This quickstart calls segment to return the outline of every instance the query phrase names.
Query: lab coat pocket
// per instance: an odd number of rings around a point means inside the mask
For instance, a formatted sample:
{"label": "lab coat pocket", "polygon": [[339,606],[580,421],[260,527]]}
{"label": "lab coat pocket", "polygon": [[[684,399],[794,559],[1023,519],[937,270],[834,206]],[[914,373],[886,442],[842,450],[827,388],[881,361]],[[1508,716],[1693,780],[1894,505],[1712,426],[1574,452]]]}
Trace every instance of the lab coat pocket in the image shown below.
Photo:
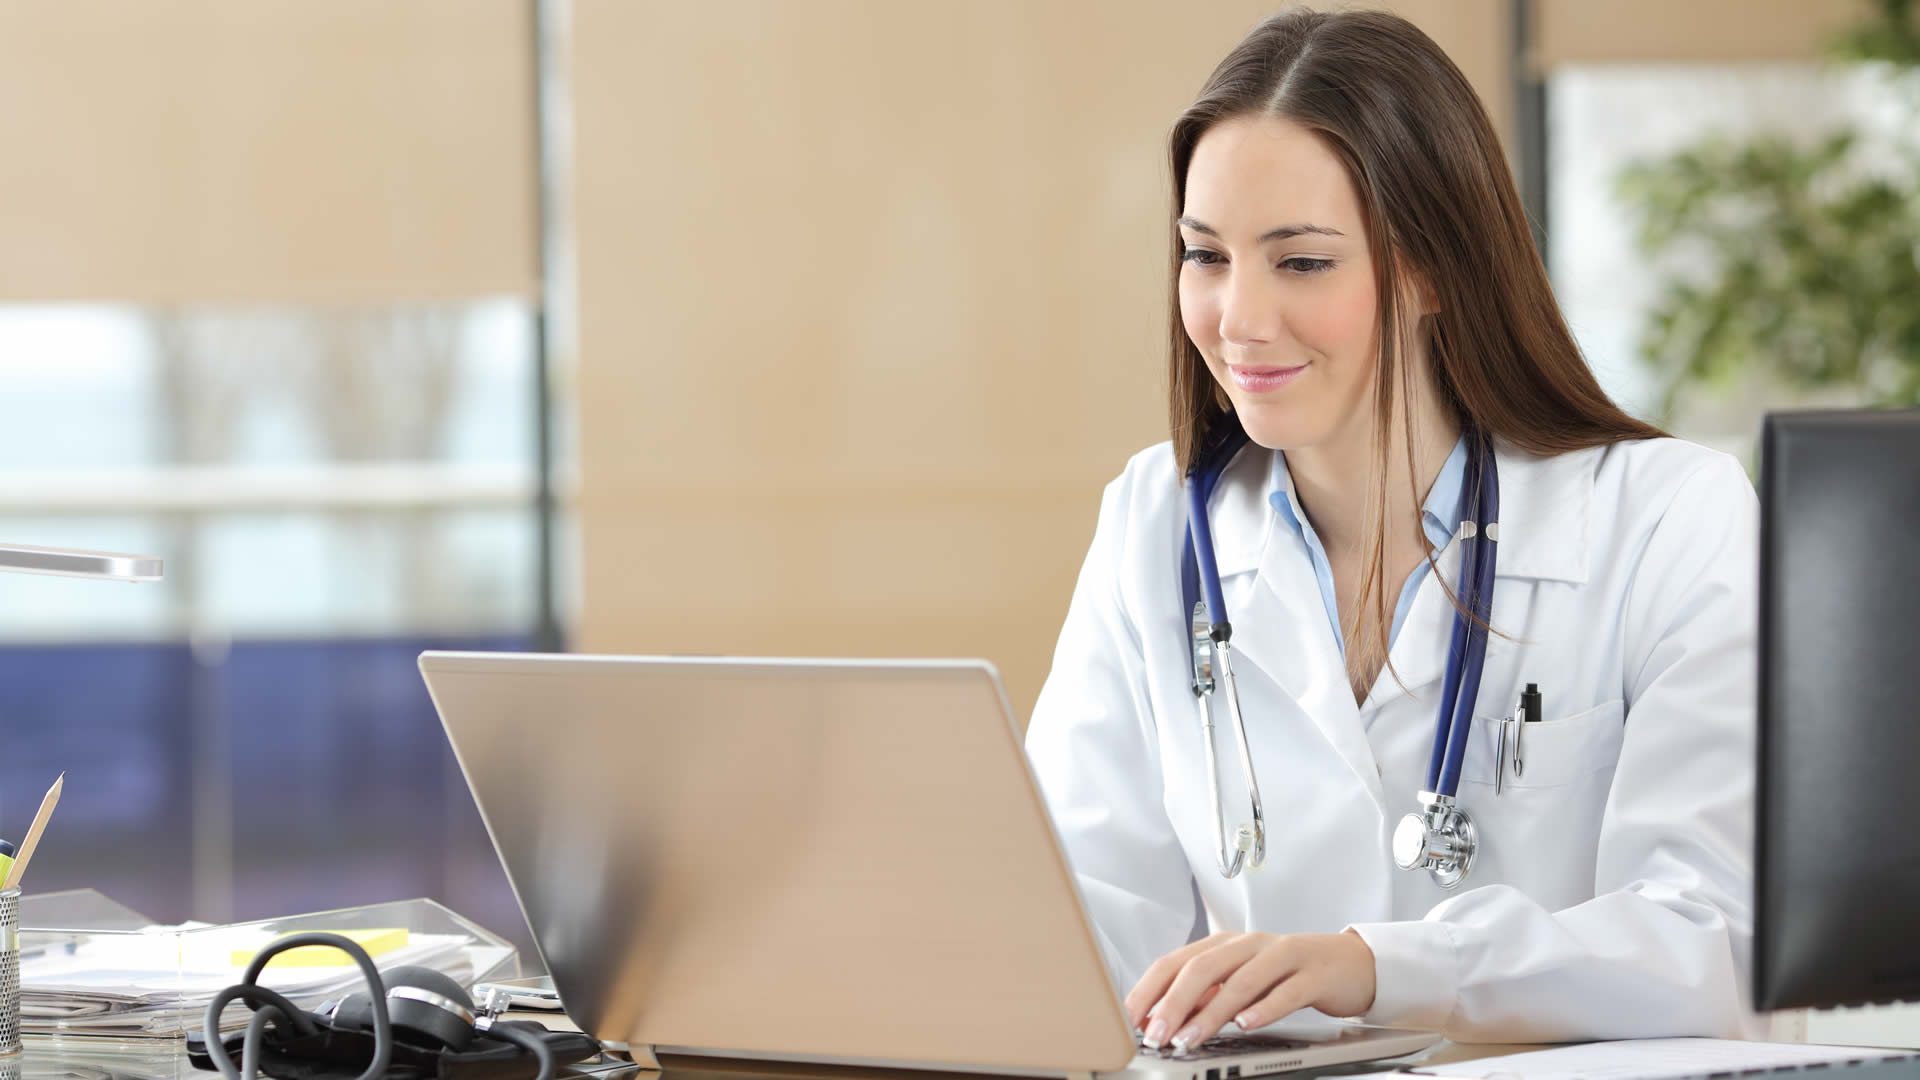
{"label": "lab coat pocket", "polygon": [[[1500,717],[1477,717],[1462,772],[1463,781],[1493,786],[1496,763],[1501,762],[1500,745],[1505,728],[1507,741],[1502,789],[1552,787],[1571,783],[1617,764],[1624,740],[1625,700],[1615,699],[1565,718],[1525,724],[1503,725]],[[1514,762],[1515,742],[1519,743],[1519,768]]]}
{"label": "lab coat pocket", "polygon": [[1516,776],[1510,741],[1499,793],[1495,794],[1494,775],[1502,727],[1496,717],[1476,722],[1459,795],[1480,830],[1480,864],[1472,873],[1483,883],[1502,882],[1516,887],[1552,911],[1591,899],[1600,825],[1624,739],[1624,701],[1613,700],[1561,719],[1526,724],[1520,736],[1522,768]]}

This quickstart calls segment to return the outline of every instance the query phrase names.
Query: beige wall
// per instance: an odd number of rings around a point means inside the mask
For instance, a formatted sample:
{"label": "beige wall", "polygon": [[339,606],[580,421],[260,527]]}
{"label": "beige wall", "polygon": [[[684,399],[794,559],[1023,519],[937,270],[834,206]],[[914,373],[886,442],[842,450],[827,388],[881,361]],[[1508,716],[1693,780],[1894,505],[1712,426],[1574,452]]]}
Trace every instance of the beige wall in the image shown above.
{"label": "beige wall", "polygon": [[326,303],[502,294],[537,295],[531,21],[527,0],[189,0],[137,4],[116,0],[0,0],[0,300],[112,299],[157,303],[290,300]]}
{"label": "beige wall", "polygon": [[1834,32],[1870,16],[1868,0],[1537,0],[1539,16],[1533,61],[1542,70],[1561,63],[1709,63],[1806,60],[1819,56]]}
{"label": "beige wall", "polygon": [[[1104,485],[1134,451],[1163,438],[1165,129],[1223,53],[1275,5],[1265,0],[1176,5],[1138,0],[1097,4],[996,0],[946,6],[865,0],[726,0],[674,5],[577,0],[574,41],[585,611],[576,645],[585,650],[901,656],[986,656],[1001,667],[1022,723],[1043,678]],[[1506,117],[1505,0],[1403,4],[1433,30]]]}

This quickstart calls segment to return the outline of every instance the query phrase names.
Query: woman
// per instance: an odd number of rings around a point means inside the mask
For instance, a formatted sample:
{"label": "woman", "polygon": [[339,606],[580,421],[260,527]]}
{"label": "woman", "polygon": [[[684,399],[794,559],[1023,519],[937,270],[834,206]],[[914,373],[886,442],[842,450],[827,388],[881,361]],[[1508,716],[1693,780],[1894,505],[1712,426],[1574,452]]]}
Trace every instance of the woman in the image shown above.
{"label": "woman", "polygon": [[[1228,55],[1171,132],[1174,223],[1170,441],[1138,454],[1109,486],[1027,746],[1133,1021],[1150,1044],[1192,1045],[1231,1023],[1254,1029],[1303,1008],[1477,1040],[1744,1034],[1753,1027],[1742,1001],[1750,935],[1757,511],[1753,490],[1733,458],[1673,439],[1619,411],[1594,381],[1559,314],[1491,124],[1465,78],[1425,34],[1391,14],[1290,12],[1269,19]],[[1222,689],[1213,694],[1220,791],[1211,792],[1182,571],[1189,484],[1224,464],[1206,507],[1222,594],[1232,651],[1264,830],[1230,847],[1214,830],[1249,822],[1252,797]],[[1394,832],[1447,767],[1435,716],[1460,682],[1457,798],[1479,840],[1465,879],[1395,865]],[[1470,654],[1475,622],[1461,578],[1466,547],[1495,553],[1481,683],[1447,676],[1457,626]],[[1503,724],[1529,683],[1539,688],[1538,722]],[[1498,515],[1479,502],[1497,483]]]}

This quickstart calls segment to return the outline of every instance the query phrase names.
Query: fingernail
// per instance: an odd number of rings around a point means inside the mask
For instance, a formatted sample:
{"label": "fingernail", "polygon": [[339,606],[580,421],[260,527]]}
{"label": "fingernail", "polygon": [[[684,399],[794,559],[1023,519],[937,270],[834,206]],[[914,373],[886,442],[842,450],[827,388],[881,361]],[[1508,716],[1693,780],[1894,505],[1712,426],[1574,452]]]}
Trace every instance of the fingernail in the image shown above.
{"label": "fingernail", "polygon": [[1235,1019],[1235,1023],[1244,1030],[1252,1030],[1255,1025],[1255,1017],[1253,1013],[1249,1011],[1238,1015]]}
{"label": "fingernail", "polygon": [[1198,1041],[1198,1025],[1190,1025],[1172,1038],[1173,1045],[1178,1049],[1184,1050],[1189,1048]]}
{"label": "fingernail", "polygon": [[1147,1027],[1144,1038],[1148,1046],[1157,1049],[1163,1044],[1168,1033],[1168,1024],[1163,1020],[1156,1017]]}

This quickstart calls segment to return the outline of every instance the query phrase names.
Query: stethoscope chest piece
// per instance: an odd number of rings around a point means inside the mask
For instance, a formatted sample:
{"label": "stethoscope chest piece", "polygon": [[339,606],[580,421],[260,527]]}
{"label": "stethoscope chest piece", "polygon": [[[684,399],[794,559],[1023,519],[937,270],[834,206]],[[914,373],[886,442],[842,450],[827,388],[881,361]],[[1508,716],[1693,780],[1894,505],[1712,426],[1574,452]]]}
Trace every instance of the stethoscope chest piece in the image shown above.
{"label": "stethoscope chest piece", "polygon": [[1477,847],[1477,834],[1471,818],[1450,796],[1421,791],[1419,799],[1424,811],[1405,816],[1395,830],[1392,843],[1395,862],[1403,869],[1426,868],[1440,887],[1450,889],[1460,885],[1470,870]]}

